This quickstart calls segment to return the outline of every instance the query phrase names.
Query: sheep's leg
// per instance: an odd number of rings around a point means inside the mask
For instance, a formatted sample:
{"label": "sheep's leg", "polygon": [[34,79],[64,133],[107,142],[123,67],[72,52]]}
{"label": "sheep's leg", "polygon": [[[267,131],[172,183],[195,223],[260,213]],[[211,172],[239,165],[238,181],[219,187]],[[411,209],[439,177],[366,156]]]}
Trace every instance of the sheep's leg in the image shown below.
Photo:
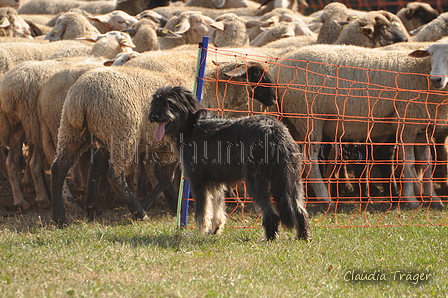
{"label": "sheep's leg", "polygon": [[30,146],[30,154],[31,156],[29,162],[32,177],[34,182],[36,193],[36,198],[35,200],[38,204],[40,208],[46,208],[50,206],[48,191],[44,177],[44,173],[42,164],[43,156],[40,149],[36,146]]}
{"label": "sheep's leg", "polygon": [[17,207],[22,210],[29,209],[30,205],[24,198],[20,185],[21,184],[21,180],[19,176],[19,161],[22,154],[22,146],[24,139],[24,132],[20,124],[12,124],[11,122],[11,127],[9,143],[9,151],[6,160],[6,166],[8,174],[9,181],[11,186],[13,197],[13,205]]}
{"label": "sheep's leg", "polygon": [[51,168],[51,202],[52,206],[53,220],[61,226],[67,224],[66,216],[62,194],[63,185],[68,172],[77,159],[82,148],[84,144],[71,144],[73,145],[66,146],[63,151],[59,153],[53,164]]}
{"label": "sheep's leg", "polygon": [[110,182],[119,195],[123,198],[131,213],[131,214],[137,218],[140,218],[147,221],[148,218],[145,212],[140,203],[130,189],[126,181],[124,172],[117,176],[114,172],[113,167],[109,167],[108,177]]}
{"label": "sheep's leg", "polygon": [[87,212],[87,216],[89,220],[93,220],[98,214],[98,209],[97,207],[99,195],[99,182],[101,178],[103,171],[108,167],[109,153],[106,149],[98,149],[93,153],[88,173],[87,186],[85,204]]}
{"label": "sheep's leg", "polygon": [[[177,202],[175,192],[173,188],[173,183],[175,171],[177,167],[177,161],[169,164],[161,165],[160,172],[155,174],[158,180],[158,183],[151,191],[142,201],[141,203],[144,210],[147,210],[155,200],[161,192],[164,192],[167,201],[169,206],[172,211],[177,211]],[[156,170],[155,168],[155,172],[159,172]]]}
{"label": "sheep's leg", "polygon": [[427,199],[430,203],[430,206],[436,208],[441,209],[445,208],[441,200],[437,195],[434,188],[432,176],[433,171],[433,167],[432,165],[433,159],[430,152],[428,145],[416,145],[415,148],[416,155],[418,160],[427,162],[426,166],[421,165],[423,174],[421,185],[421,195],[423,195],[423,200]]}
{"label": "sheep's leg", "polygon": [[320,201],[326,202],[330,204],[329,207],[332,208],[331,199],[328,190],[323,181],[318,162],[319,162],[320,143],[318,144],[322,139],[321,137],[313,141],[311,141],[308,146],[309,147],[304,150],[304,154],[308,155],[309,163],[305,165],[305,172],[307,175],[308,181],[308,185],[310,185],[313,190],[315,195],[318,199]]}
{"label": "sheep's leg", "polygon": [[403,144],[401,144],[398,150],[398,155],[399,159],[403,162],[403,166],[402,173],[400,176],[401,191],[400,200],[408,202],[408,206],[414,209],[419,207],[420,205],[414,192],[414,184],[418,182],[415,172],[415,157],[414,148],[415,136],[413,139],[408,131],[405,135],[409,136],[407,140],[403,140]]}

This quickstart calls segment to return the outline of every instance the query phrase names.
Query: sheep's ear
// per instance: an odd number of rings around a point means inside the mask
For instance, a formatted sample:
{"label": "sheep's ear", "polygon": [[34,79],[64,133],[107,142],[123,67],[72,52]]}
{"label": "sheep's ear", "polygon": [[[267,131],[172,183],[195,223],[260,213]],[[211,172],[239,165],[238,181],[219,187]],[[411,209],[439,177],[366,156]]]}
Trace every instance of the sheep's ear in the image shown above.
{"label": "sheep's ear", "polygon": [[65,32],[65,25],[64,27],[62,23],[53,28],[44,38],[46,40],[54,41],[58,41],[62,36]]}
{"label": "sheep's ear", "polygon": [[[261,27],[266,24],[265,23],[265,22],[260,21],[256,20],[252,20],[250,21],[246,21],[245,23],[246,29],[254,28],[255,27]],[[264,27],[266,27],[265,25]]]}
{"label": "sheep's ear", "polygon": [[406,19],[410,20],[411,19],[412,19],[415,13],[415,9],[409,8],[407,8],[406,11],[405,15]]}
{"label": "sheep's ear", "polygon": [[95,36],[89,35],[91,36],[88,36],[76,38],[76,40],[85,40],[91,42],[96,42],[100,39],[104,37],[104,35],[93,35]]}
{"label": "sheep's ear", "polygon": [[30,27],[31,31],[31,35],[34,37],[43,35],[43,33],[41,29],[33,22],[28,20],[25,20],[25,21]]}
{"label": "sheep's ear", "polygon": [[409,32],[411,36],[413,36],[420,32],[425,25],[426,24],[422,25],[416,29],[413,30]]}
{"label": "sheep's ear", "polygon": [[225,26],[223,22],[216,22],[211,24],[210,25],[210,26],[218,30],[223,31],[224,31],[224,26]]}
{"label": "sheep's ear", "polygon": [[[273,16],[268,19],[262,22],[269,24],[268,26],[273,25],[271,24],[275,24],[279,22],[280,22],[279,16]],[[265,27],[264,25],[263,27]]]}
{"label": "sheep's ear", "polygon": [[429,53],[427,49],[418,49],[408,54],[410,57],[421,58],[429,56]]}
{"label": "sheep's ear", "polygon": [[102,64],[105,66],[110,66],[116,61],[114,60],[109,60],[107,61],[106,61]]}
{"label": "sheep's ear", "polygon": [[224,0],[212,0],[213,5],[217,8],[222,8],[224,5],[226,1]]}
{"label": "sheep's ear", "polygon": [[93,22],[101,23],[105,24],[103,23],[108,23],[109,19],[110,21],[110,16],[108,15],[102,15],[98,16],[92,17],[87,17],[88,19],[89,20]]}
{"label": "sheep's ear", "polygon": [[137,30],[134,28],[131,28],[127,29],[121,30],[121,32],[128,34],[132,37],[134,37],[136,34]]}
{"label": "sheep's ear", "polygon": [[11,25],[11,24],[8,19],[9,18],[4,17],[6,18],[4,18],[1,20],[0,21],[0,28],[5,28]]}
{"label": "sheep's ear", "polygon": [[292,28],[288,26],[284,31],[281,36],[283,38],[289,37],[293,37],[297,34],[295,34],[295,30]]}
{"label": "sheep's ear", "polygon": [[123,36],[120,36],[118,39],[118,41],[121,47],[128,47],[133,48],[137,47],[133,44],[132,40],[129,35],[127,37]]}
{"label": "sheep's ear", "polygon": [[178,34],[182,34],[186,32],[190,29],[190,24],[189,20],[185,19],[183,19],[180,23],[176,25],[173,31]]}
{"label": "sheep's ear", "polygon": [[332,21],[338,25],[342,28],[346,28],[344,27],[348,26],[349,22],[345,21],[341,21],[337,22],[338,21],[330,20]]}
{"label": "sheep's ear", "polygon": [[171,38],[180,38],[183,36],[181,35],[176,33],[168,29],[163,28],[159,28],[155,30],[157,31],[156,32],[158,37]]}
{"label": "sheep's ear", "polygon": [[238,65],[230,71],[223,73],[226,75],[230,77],[237,77],[245,75],[247,71],[247,68],[245,64],[241,64],[239,65]]}
{"label": "sheep's ear", "polygon": [[367,25],[363,27],[361,27],[360,26],[359,31],[364,34],[368,36],[372,36],[372,35],[374,31],[374,26],[372,25]]}

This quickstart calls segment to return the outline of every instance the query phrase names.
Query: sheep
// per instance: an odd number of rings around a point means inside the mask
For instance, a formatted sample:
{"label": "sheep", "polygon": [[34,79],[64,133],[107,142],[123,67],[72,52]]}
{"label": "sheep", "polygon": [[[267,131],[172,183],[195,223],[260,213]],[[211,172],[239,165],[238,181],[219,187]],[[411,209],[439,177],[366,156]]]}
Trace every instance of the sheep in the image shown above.
{"label": "sheep", "polygon": [[131,166],[137,150],[145,150],[145,146],[151,146],[153,136],[149,133],[155,129],[155,125],[149,122],[148,117],[150,102],[150,96],[157,88],[168,84],[184,86],[191,89],[192,81],[177,73],[163,74],[141,69],[131,68],[122,66],[94,69],[83,74],[71,87],[64,103],[58,135],[57,153],[51,169],[51,189],[53,213],[53,219],[59,224],[67,224],[61,193],[62,185],[67,172],[79,155],[90,146],[91,137],[103,148],[107,149],[110,153],[110,164],[109,177],[113,186],[125,200],[131,213],[138,218],[146,218],[145,211],[130,191],[124,176],[127,168]]}
{"label": "sheep", "polygon": [[410,32],[431,21],[439,16],[439,12],[435,9],[428,3],[416,2],[411,2],[406,4],[406,7],[401,8],[396,14],[400,19],[407,30]]}
{"label": "sheep", "polygon": [[16,10],[10,7],[0,8],[0,36],[22,37],[29,38],[33,38],[30,25],[23,19],[18,15]]}
{"label": "sheep", "polygon": [[250,42],[250,46],[259,47],[263,46],[273,41],[283,38],[287,38],[297,36],[305,36],[308,38],[316,40],[316,35],[305,25],[303,21],[299,22],[281,23],[268,28],[265,28],[263,32]]}
{"label": "sheep", "polygon": [[62,13],[57,19],[55,26],[44,38],[51,41],[73,39],[91,35],[97,35],[101,33],[91,24],[87,18],[80,14],[74,12]]}
{"label": "sheep", "polygon": [[445,36],[448,36],[448,12],[440,14],[437,18],[426,24],[419,27],[411,32],[412,37],[412,41],[418,42],[431,41],[436,41],[440,39]]}
{"label": "sheep", "polygon": [[51,43],[31,42],[10,42],[0,43],[0,81],[4,74],[16,65],[24,61],[31,60],[42,60],[49,59],[50,56],[64,49],[83,44],[79,41],[73,41],[60,41]]}
{"label": "sheep", "polygon": [[347,25],[350,18],[349,12],[347,8],[343,3],[334,2],[329,4],[324,7],[320,16],[319,20],[322,24],[317,37],[316,44],[331,44],[335,42],[338,38],[342,30],[344,25]]}
{"label": "sheep", "polygon": [[249,45],[249,37],[246,31],[247,28],[251,28],[260,24],[258,21],[246,21],[241,18],[233,13],[226,13],[215,19],[217,21],[209,25],[215,29],[212,34],[211,40],[213,44],[217,47],[241,47]]}
{"label": "sheep", "polygon": [[89,36],[77,38],[77,40],[83,40],[96,43],[93,47],[87,46],[81,46],[68,48],[64,50],[59,51],[50,56],[49,59],[65,58],[72,57],[84,56],[89,55],[97,57],[113,58],[118,54],[122,52],[132,51],[132,48],[135,48],[131,38],[128,34],[122,32],[114,31],[110,31],[105,34],[100,34],[93,36]]}
{"label": "sheep", "polygon": [[[432,133],[427,131],[432,122],[442,123],[447,116],[446,106],[442,105],[446,96],[429,92],[427,77],[431,72],[432,84],[439,90],[445,87],[444,81],[438,82],[440,76],[435,69],[443,61],[441,57],[448,44],[433,45],[429,47],[430,58],[418,59],[411,57],[404,51],[381,51],[354,46],[334,45],[315,45],[299,49],[287,57],[272,69],[271,74],[278,87],[278,104],[280,115],[288,119],[297,141],[306,143],[304,152],[310,162],[307,166],[308,178],[312,181],[309,186],[313,189],[315,196],[327,202],[331,202],[317,163],[323,134],[337,141],[382,140],[391,135],[396,136],[396,141],[402,145],[398,153],[404,167],[402,180],[411,182],[403,184],[399,202],[408,202],[410,207],[418,207],[416,200],[418,195],[414,191],[412,182],[418,182],[413,172],[414,146],[417,137]],[[423,188],[423,195],[428,197],[433,207],[444,208],[430,182],[425,182]],[[429,169],[426,174],[431,174]]]}
{"label": "sheep", "polygon": [[235,8],[244,7],[248,7],[250,4],[250,2],[245,0],[223,0],[217,1],[205,0],[188,0],[185,4],[185,6],[195,6],[209,8],[216,9]]}
{"label": "sheep", "polygon": [[73,8],[79,8],[93,14],[105,14],[110,12],[114,10],[117,4],[113,1],[93,1],[95,2],[87,1],[65,0],[64,1],[50,0],[30,0],[23,4],[18,10],[19,14],[52,14],[54,15],[59,13],[66,12]]}
{"label": "sheep", "polygon": [[408,41],[410,37],[400,20],[396,15],[386,11],[374,11],[368,13],[361,17],[352,21],[343,29],[338,38],[333,44],[339,44],[354,45],[369,48],[379,47],[391,44],[397,42]]}
{"label": "sheep", "polygon": [[132,40],[135,46],[134,51],[141,52],[159,50],[160,46],[158,36],[160,39],[167,38],[182,38],[182,36],[168,29],[161,28],[155,23],[151,20],[145,18],[134,24],[133,28],[126,31],[133,36]]}
{"label": "sheep", "polygon": [[270,42],[263,46],[261,47],[263,48],[278,49],[296,49],[300,47],[308,46],[316,43],[316,37],[314,36],[296,36],[292,37],[284,38]]}
{"label": "sheep", "polygon": [[260,26],[256,26],[248,30],[249,39],[252,41],[258,35],[263,32],[262,28],[270,26],[282,22],[298,22],[302,21],[303,16],[299,16],[299,14],[289,9],[280,7],[276,8],[260,17],[259,19],[260,23]]}
{"label": "sheep", "polygon": [[134,17],[121,10],[116,10],[109,13],[101,15],[91,16],[87,19],[95,23],[95,27],[98,29],[100,33],[105,33],[109,31],[119,31],[131,28],[138,20]]}
{"label": "sheep", "polygon": [[186,44],[196,44],[202,41],[202,36],[210,36],[215,29],[210,25],[215,22],[215,21],[209,17],[202,15],[202,13],[197,11],[186,11],[181,13],[177,16],[173,16],[169,18],[164,28],[172,31],[178,34],[182,35],[182,38],[172,39],[160,39],[159,41],[160,49],[171,49],[178,46]]}
{"label": "sheep", "polygon": [[43,208],[49,204],[49,200],[44,182],[41,162],[42,158],[39,144],[40,140],[40,132],[35,130],[39,128],[37,116],[37,98],[41,87],[45,80],[49,78],[54,72],[60,62],[56,61],[29,61],[29,62],[21,64],[6,73],[0,86],[0,92],[1,112],[7,116],[9,125],[8,143],[5,144],[9,149],[7,160],[7,168],[14,199],[13,205],[24,210],[29,208],[29,204],[25,201],[20,189],[20,179],[18,175],[19,171],[18,165],[22,150],[22,144],[26,136],[28,142],[29,150],[28,164],[29,164],[36,191],[36,197],[35,201]]}
{"label": "sheep", "polygon": [[19,8],[22,3],[20,0],[0,0],[0,7],[11,7],[15,9],[15,10],[19,9]]}

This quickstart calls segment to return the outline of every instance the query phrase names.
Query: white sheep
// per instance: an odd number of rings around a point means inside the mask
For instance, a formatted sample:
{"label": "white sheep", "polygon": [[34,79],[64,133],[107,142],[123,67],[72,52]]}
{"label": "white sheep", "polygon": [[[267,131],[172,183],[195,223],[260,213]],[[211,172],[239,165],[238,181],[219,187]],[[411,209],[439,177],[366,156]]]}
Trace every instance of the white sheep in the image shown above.
{"label": "white sheep", "polygon": [[333,44],[339,44],[354,45],[369,48],[379,47],[398,42],[408,41],[410,37],[407,31],[397,16],[387,11],[373,11],[367,13],[363,16],[352,21],[343,29],[338,38]]}
{"label": "white sheep", "polygon": [[56,20],[55,27],[43,38],[52,41],[74,39],[86,36],[92,35],[96,35],[100,34],[97,28],[92,25],[86,17],[82,15],[75,12],[69,12],[61,14]]}
{"label": "white sheep", "polygon": [[316,40],[316,36],[306,25],[303,21],[298,22],[290,22],[280,23],[270,27],[266,28],[255,38],[250,42],[250,46],[259,47],[263,46],[269,43],[279,39],[292,37],[299,36],[304,36],[307,38]]}
{"label": "white sheep", "polygon": [[260,17],[259,20],[261,22],[259,26],[256,26],[248,30],[249,39],[252,41],[258,35],[263,32],[262,28],[271,26],[277,24],[281,22],[297,22],[304,21],[304,16],[287,8],[283,8],[279,7],[280,8],[276,8]]}
{"label": "white sheep", "polygon": [[87,18],[91,21],[94,22],[94,26],[98,29],[100,33],[105,33],[109,31],[119,31],[131,28],[134,24],[138,21],[136,17],[134,17],[123,11],[119,10],[116,10],[109,13],[101,15],[91,16]]}
{"label": "white sheep", "polygon": [[411,35],[413,35],[412,40],[416,42],[429,41],[436,41],[448,35],[448,12],[440,14],[437,18],[426,24],[421,26],[415,30],[411,31]]}
{"label": "white sheep", "polygon": [[33,60],[42,60],[49,59],[51,55],[67,48],[79,46],[82,42],[69,40],[70,41],[61,41],[50,43],[42,43],[42,41],[32,42],[10,42],[0,43],[0,80],[6,72],[16,65],[24,61]]}
{"label": "white sheep", "polygon": [[[213,0],[190,0],[186,1],[185,6],[194,6],[210,8],[215,9],[236,8],[243,7],[247,7],[251,5],[250,1],[244,0],[217,0],[219,1]],[[256,4],[254,3],[254,5],[258,5]]]}
{"label": "white sheep", "polygon": [[400,19],[404,25],[406,29],[410,32],[431,21],[439,16],[439,12],[430,5],[431,4],[420,2],[411,2],[406,4],[406,6],[400,9],[396,14]]}
{"label": "white sheep", "polygon": [[57,68],[58,61],[48,61],[44,62],[38,61],[28,61],[10,70],[3,78],[0,88],[0,100],[1,112],[7,116],[9,124],[8,141],[5,145],[9,148],[7,163],[8,175],[12,190],[14,200],[13,204],[21,209],[26,209],[30,206],[25,200],[20,188],[19,165],[19,159],[22,153],[22,144],[26,137],[29,147],[29,153],[27,163],[29,164],[36,191],[36,197],[35,201],[42,207],[49,206],[49,201],[43,176],[42,165],[42,154],[39,143],[41,141],[37,113],[37,99],[40,89],[45,81],[52,75]]}
{"label": "white sheep", "polygon": [[179,74],[174,73],[164,74],[152,72],[147,70],[125,67],[110,67],[91,70],[85,73],[73,84],[64,103],[58,137],[57,156],[51,168],[53,219],[60,224],[67,223],[62,197],[62,185],[68,171],[79,155],[91,146],[91,137],[102,148],[106,148],[110,154],[110,166],[109,177],[113,186],[125,200],[132,214],[139,218],[145,218],[145,212],[130,190],[124,178],[126,170],[134,164],[136,152],[147,150],[147,146],[158,148],[152,144],[155,125],[149,122],[148,117],[150,102],[150,95],[159,87],[171,84],[183,86],[191,89],[192,81]]}
{"label": "white sheep", "polygon": [[113,1],[86,1],[66,0],[62,1],[54,0],[30,0],[23,4],[18,10],[19,14],[50,14],[57,15],[55,14],[66,12],[73,8],[79,8],[93,14],[105,14],[114,10],[117,4]]}
{"label": "white sheep", "polygon": [[113,58],[117,55],[122,52],[132,51],[132,48],[135,48],[131,38],[128,34],[122,32],[114,31],[109,31],[109,32],[102,34],[86,36],[86,37],[77,38],[77,40],[83,40],[95,43],[92,47],[78,44],[78,46],[68,48],[59,51],[50,56],[49,59],[63,58],[84,56],[89,55],[97,57]]}
{"label": "white sheep", "polygon": [[205,16],[199,11],[185,11],[168,19],[164,29],[168,29],[182,36],[181,38],[173,39],[159,39],[160,49],[171,49],[178,46],[186,44],[197,44],[202,41],[202,36],[211,36],[214,30],[214,28],[210,25],[216,22],[209,17]]}
{"label": "white sheep", "polygon": [[33,38],[33,37],[30,25],[22,18],[17,14],[17,11],[10,7],[0,7],[0,36],[22,37],[27,38]]}
{"label": "white sheep", "polygon": [[155,23],[150,19],[145,18],[134,24],[133,28],[126,30],[132,37],[132,40],[135,46],[134,51],[141,52],[159,50],[160,46],[159,40],[167,38],[182,38],[182,36],[170,30],[165,28],[161,28]]}
{"label": "white sheep", "polygon": [[[410,206],[416,207],[420,204],[415,202],[420,194],[414,192],[412,182],[419,182],[414,173],[413,161],[415,160],[414,146],[417,136],[424,136],[432,133],[427,130],[431,123],[443,123],[448,115],[447,107],[442,104],[446,97],[443,93],[435,94],[429,91],[427,76],[431,73],[437,90],[444,88],[443,82],[438,81],[440,76],[431,69],[431,62],[434,70],[438,64],[443,65],[443,53],[448,44],[431,45],[428,52],[431,56],[431,61],[427,58],[419,59],[411,57],[404,51],[382,51],[352,46],[340,46],[316,45],[299,49],[275,66],[271,72],[278,88],[278,105],[282,116],[287,118],[296,133],[296,140],[306,144],[304,152],[309,160],[306,171],[310,180],[309,186],[313,189],[315,196],[330,203],[329,193],[322,179],[318,164],[318,156],[323,135],[329,136],[336,141],[382,140],[389,135],[397,136],[399,163],[404,166],[403,174],[399,180],[402,185],[401,202],[409,202]],[[436,207],[443,207],[430,182],[425,181],[422,194]],[[425,174],[430,175],[429,169]]]}
{"label": "white sheep", "polygon": [[334,2],[330,3],[324,7],[320,16],[318,20],[322,25],[319,30],[319,31],[316,43],[319,44],[331,44],[335,42],[338,38],[345,25],[351,20],[350,16],[349,11],[346,6],[342,3]]}

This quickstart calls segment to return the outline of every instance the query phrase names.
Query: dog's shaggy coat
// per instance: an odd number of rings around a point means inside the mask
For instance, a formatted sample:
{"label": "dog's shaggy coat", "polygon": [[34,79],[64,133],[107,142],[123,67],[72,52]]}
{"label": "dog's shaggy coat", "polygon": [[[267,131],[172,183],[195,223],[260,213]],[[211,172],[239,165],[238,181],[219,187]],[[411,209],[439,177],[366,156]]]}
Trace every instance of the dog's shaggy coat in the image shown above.
{"label": "dog's shaggy coat", "polygon": [[[226,118],[217,116],[206,110],[200,108],[199,104],[188,90],[182,87],[161,87],[153,96],[149,117],[151,121],[158,123],[154,138],[160,142],[165,134],[175,142],[184,173],[190,184],[192,193],[195,199],[195,216],[197,229],[208,234],[221,233],[226,220],[224,193],[225,185],[244,180],[256,206],[260,207],[266,239],[275,239],[280,221],[288,228],[296,228],[298,239],[310,239],[310,229],[307,212],[303,203],[303,190],[301,178],[301,168],[302,156],[298,146],[289,133],[286,127],[273,117],[262,115],[238,118]],[[271,195],[277,204],[278,215],[272,205]]]}

